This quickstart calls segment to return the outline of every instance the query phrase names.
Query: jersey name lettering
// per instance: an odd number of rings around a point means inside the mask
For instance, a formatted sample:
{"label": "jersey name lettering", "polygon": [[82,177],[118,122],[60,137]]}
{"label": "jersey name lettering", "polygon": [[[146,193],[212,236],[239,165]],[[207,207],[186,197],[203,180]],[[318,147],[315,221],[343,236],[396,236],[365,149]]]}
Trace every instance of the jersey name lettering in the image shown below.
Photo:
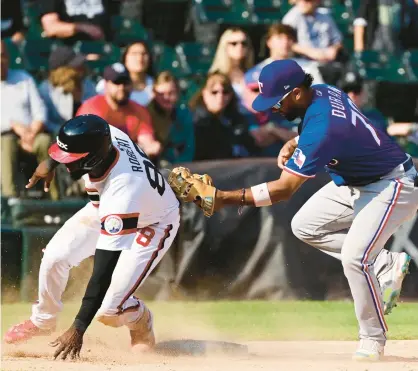
{"label": "jersey name lettering", "polygon": [[142,166],[138,160],[136,156],[134,151],[132,150],[128,141],[115,137],[116,141],[117,141],[119,150],[126,153],[128,157],[129,162],[132,164],[131,167],[132,171],[137,172],[143,172],[143,170]]}
{"label": "jersey name lettering", "polygon": [[337,117],[346,118],[346,114],[344,111],[346,110],[341,99],[341,93],[336,89],[332,89],[332,87],[330,87],[328,91],[330,103],[333,108],[331,112],[332,115]]}

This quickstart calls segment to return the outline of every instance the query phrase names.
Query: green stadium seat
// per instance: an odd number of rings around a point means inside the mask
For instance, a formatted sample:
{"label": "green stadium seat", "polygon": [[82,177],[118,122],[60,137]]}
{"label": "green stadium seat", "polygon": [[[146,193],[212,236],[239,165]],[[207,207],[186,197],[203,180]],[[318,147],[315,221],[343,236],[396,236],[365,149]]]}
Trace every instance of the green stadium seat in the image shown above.
{"label": "green stadium seat", "polygon": [[26,69],[30,72],[35,75],[36,78],[42,78],[41,76],[45,74],[48,69],[48,58],[52,49],[60,45],[60,42],[45,38],[46,39],[27,39],[23,50],[24,58],[24,65]]}
{"label": "green stadium seat", "polygon": [[39,39],[45,37],[43,29],[41,24],[40,17],[40,9],[39,2],[23,2],[24,6],[23,8],[24,18],[24,22],[27,26],[27,37],[31,39]]}
{"label": "green stadium seat", "polygon": [[5,39],[4,38],[9,56],[9,67],[12,69],[22,69],[23,67],[23,59],[20,51],[17,45],[9,38]]}
{"label": "green stadium seat", "polygon": [[165,46],[162,53],[159,58],[155,65],[156,70],[158,73],[164,71],[169,70],[175,77],[179,78],[183,77],[187,75],[187,71],[185,71],[181,62],[174,48],[167,46]]}
{"label": "green stadium seat", "polygon": [[115,45],[114,44],[102,41],[78,41],[74,46],[74,50],[79,53],[86,54],[84,55],[92,54],[96,54],[100,55],[100,59],[103,59],[109,61],[109,64],[120,60],[121,54],[120,48]]}
{"label": "green stadium seat", "polygon": [[191,79],[185,78],[181,78],[180,80],[179,78],[180,94],[180,102],[185,104],[187,105],[192,96],[199,90],[199,84],[195,81]]}
{"label": "green stadium seat", "polygon": [[331,14],[335,21],[340,32],[345,36],[351,36],[352,38],[353,32],[353,24],[354,18],[350,11],[344,5],[340,4],[334,4],[331,9]]}
{"label": "green stadium seat", "polygon": [[251,13],[251,19],[254,23],[259,24],[271,24],[278,23],[282,19],[285,14],[284,11],[286,11],[283,6],[283,1],[287,0],[247,0],[249,9]]}
{"label": "green stadium seat", "polygon": [[394,55],[371,50],[366,50],[362,52],[354,54],[354,63],[355,67],[361,76],[367,80],[389,81],[396,82],[407,82],[408,80],[407,67],[401,59]]}
{"label": "green stadium seat", "polygon": [[198,17],[201,22],[208,22],[235,25],[248,25],[251,23],[250,18],[250,13],[245,5],[238,1],[233,2],[225,0],[194,0],[196,7]]}
{"label": "green stadium seat", "polygon": [[175,49],[181,63],[184,71],[189,74],[206,74],[212,64],[213,58],[215,54],[216,48],[215,46],[209,46],[198,43],[188,42],[190,43],[181,43],[177,45]]}
{"label": "green stadium seat", "polygon": [[111,21],[111,25],[113,38],[113,42],[119,46],[125,46],[135,41],[141,40],[146,41],[150,41],[150,36],[147,30],[137,21],[133,19],[129,19],[119,16],[112,16]]}
{"label": "green stadium seat", "polygon": [[406,51],[403,55],[402,59],[406,66],[408,71],[408,74],[410,77],[414,82],[418,81],[418,49],[411,49],[413,50]]}

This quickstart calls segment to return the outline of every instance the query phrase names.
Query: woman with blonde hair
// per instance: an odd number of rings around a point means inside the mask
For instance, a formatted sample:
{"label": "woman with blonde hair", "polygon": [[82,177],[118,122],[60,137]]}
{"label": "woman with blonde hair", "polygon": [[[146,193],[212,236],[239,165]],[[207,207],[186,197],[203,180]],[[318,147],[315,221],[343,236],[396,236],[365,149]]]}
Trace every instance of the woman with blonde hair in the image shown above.
{"label": "woman with blonde hair", "polygon": [[229,28],[221,35],[212,65],[209,70],[209,74],[218,71],[228,76],[231,81],[234,90],[239,100],[239,109],[241,113],[246,114],[250,113],[245,107],[243,103],[247,90],[244,77],[246,71],[254,66],[254,51],[249,37],[242,29],[233,27],[235,28]]}
{"label": "woman with blonde hair", "polygon": [[226,159],[242,157],[258,154],[259,150],[256,146],[253,138],[248,131],[248,122],[239,111],[237,98],[234,92],[232,84],[228,76],[219,72],[215,72],[209,74],[202,88],[191,99],[189,105],[193,113],[193,117],[195,140],[195,153],[194,160],[203,160]]}

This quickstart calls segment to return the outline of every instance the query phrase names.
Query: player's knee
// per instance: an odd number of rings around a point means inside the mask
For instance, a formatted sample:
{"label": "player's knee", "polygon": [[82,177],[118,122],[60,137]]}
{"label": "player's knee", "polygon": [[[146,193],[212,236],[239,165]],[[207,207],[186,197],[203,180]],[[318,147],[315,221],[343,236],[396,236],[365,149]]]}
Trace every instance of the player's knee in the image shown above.
{"label": "player's knee", "polygon": [[291,222],[291,228],[293,233],[298,239],[302,241],[307,242],[311,240],[313,236],[307,230],[305,226],[304,219],[300,213],[297,213],[293,218]]}
{"label": "player's knee", "polygon": [[69,263],[68,256],[63,253],[58,253],[54,250],[50,250],[46,249],[43,257],[41,263],[41,270],[48,273],[52,271],[59,270],[71,269],[71,264]]}
{"label": "player's knee", "polygon": [[343,248],[343,250],[341,254],[341,260],[345,276],[350,275],[351,272],[354,272],[362,269],[362,265],[360,259],[353,254],[349,251],[345,252]]}

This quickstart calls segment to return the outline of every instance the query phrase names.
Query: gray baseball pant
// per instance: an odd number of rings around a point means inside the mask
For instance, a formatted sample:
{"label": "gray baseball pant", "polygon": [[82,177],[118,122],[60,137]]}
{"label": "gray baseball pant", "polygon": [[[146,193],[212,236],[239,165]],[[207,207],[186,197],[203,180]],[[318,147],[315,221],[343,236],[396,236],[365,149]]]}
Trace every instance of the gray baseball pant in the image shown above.
{"label": "gray baseball pant", "polygon": [[384,344],[386,340],[387,325],[384,318],[382,296],[377,277],[388,270],[393,265],[391,253],[383,249],[386,242],[402,223],[412,218],[418,210],[418,187],[414,187],[414,179],[417,173],[414,167],[406,173],[401,165],[377,182],[362,187],[337,186],[332,182],[328,183],[308,200],[293,218],[292,223],[292,230],[296,237],[305,242],[340,260],[347,278],[354,301],[355,311],[359,326],[359,335],[361,339],[372,339]]}

